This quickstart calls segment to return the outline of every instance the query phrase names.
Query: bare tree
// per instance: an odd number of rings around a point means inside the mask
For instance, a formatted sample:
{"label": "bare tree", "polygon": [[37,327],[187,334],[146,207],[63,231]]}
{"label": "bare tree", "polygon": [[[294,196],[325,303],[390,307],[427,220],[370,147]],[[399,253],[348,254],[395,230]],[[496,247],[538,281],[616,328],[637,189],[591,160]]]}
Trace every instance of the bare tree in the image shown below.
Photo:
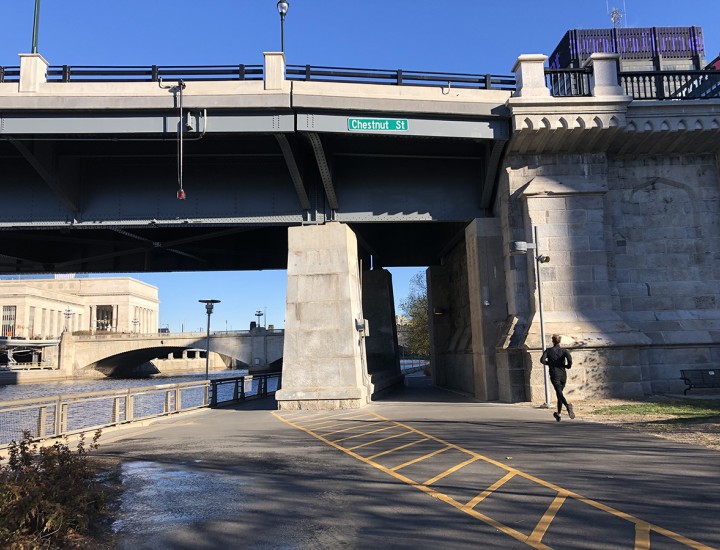
{"label": "bare tree", "polygon": [[417,273],[410,281],[410,288],[408,296],[400,303],[400,308],[407,318],[406,322],[403,328],[406,354],[425,357],[429,355],[429,328],[427,292],[425,274]]}

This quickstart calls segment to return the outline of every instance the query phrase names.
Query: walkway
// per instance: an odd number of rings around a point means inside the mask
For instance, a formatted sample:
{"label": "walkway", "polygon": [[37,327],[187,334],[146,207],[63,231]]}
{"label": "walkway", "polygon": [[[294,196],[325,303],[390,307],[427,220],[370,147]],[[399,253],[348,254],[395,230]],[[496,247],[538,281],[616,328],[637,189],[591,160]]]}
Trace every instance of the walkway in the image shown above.
{"label": "walkway", "polygon": [[426,378],[409,378],[410,387],[362,410],[323,412],[277,412],[272,402],[248,404],[236,409],[209,410],[106,436],[99,451],[122,458],[125,493],[117,534],[118,549],[187,549],[250,548],[254,549],[363,548],[707,548],[720,547],[720,533],[716,528],[720,505],[716,484],[720,471],[718,453],[582,420],[554,422],[547,411],[523,406],[469,402],[457,395],[427,386]]}

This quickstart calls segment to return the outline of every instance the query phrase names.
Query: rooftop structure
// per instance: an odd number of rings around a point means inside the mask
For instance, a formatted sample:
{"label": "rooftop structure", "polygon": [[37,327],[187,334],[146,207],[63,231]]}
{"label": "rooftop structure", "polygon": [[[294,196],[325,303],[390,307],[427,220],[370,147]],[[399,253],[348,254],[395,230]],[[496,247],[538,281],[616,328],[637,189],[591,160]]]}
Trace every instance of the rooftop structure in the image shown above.
{"label": "rooftop structure", "polygon": [[549,61],[550,69],[581,68],[593,53],[616,53],[620,55],[621,71],[673,70],[699,70],[705,66],[703,33],[701,27],[662,27],[587,29],[568,30],[551,55]]}

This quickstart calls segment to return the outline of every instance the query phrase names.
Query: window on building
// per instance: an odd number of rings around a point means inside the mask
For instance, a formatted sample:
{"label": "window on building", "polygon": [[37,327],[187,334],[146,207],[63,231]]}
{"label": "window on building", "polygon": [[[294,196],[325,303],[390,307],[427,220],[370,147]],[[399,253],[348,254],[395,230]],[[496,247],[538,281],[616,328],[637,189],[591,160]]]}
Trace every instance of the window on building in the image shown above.
{"label": "window on building", "polygon": [[3,306],[2,313],[2,336],[13,337],[15,334],[16,306]]}
{"label": "window on building", "polygon": [[99,305],[96,309],[96,330],[111,330],[113,326],[113,305]]}

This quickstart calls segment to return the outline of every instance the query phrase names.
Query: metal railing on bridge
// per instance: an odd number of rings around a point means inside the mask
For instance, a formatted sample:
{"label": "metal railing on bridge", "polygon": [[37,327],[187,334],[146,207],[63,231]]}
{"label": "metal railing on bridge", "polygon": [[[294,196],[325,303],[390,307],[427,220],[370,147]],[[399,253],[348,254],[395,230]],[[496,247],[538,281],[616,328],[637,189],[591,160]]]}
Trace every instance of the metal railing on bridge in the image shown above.
{"label": "metal railing on bridge", "polygon": [[[689,70],[673,71],[663,70],[661,71],[626,71],[618,73],[618,82],[625,94],[636,100],[673,100],[720,99],[720,70]],[[572,68],[568,69],[545,69],[547,85],[553,97],[589,97],[591,93],[590,81],[593,71],[589,68]]]}
{"label": "metal railing on bridge", "polygon": [[266,373],[255,375],[133,388],[34,398],[0,402],[0,447],[22,438],[24,431],[28,431],[34,439],[43,439],[62,436],[166,416],[175,413],[273,395],[280,386],[281,373]]}

